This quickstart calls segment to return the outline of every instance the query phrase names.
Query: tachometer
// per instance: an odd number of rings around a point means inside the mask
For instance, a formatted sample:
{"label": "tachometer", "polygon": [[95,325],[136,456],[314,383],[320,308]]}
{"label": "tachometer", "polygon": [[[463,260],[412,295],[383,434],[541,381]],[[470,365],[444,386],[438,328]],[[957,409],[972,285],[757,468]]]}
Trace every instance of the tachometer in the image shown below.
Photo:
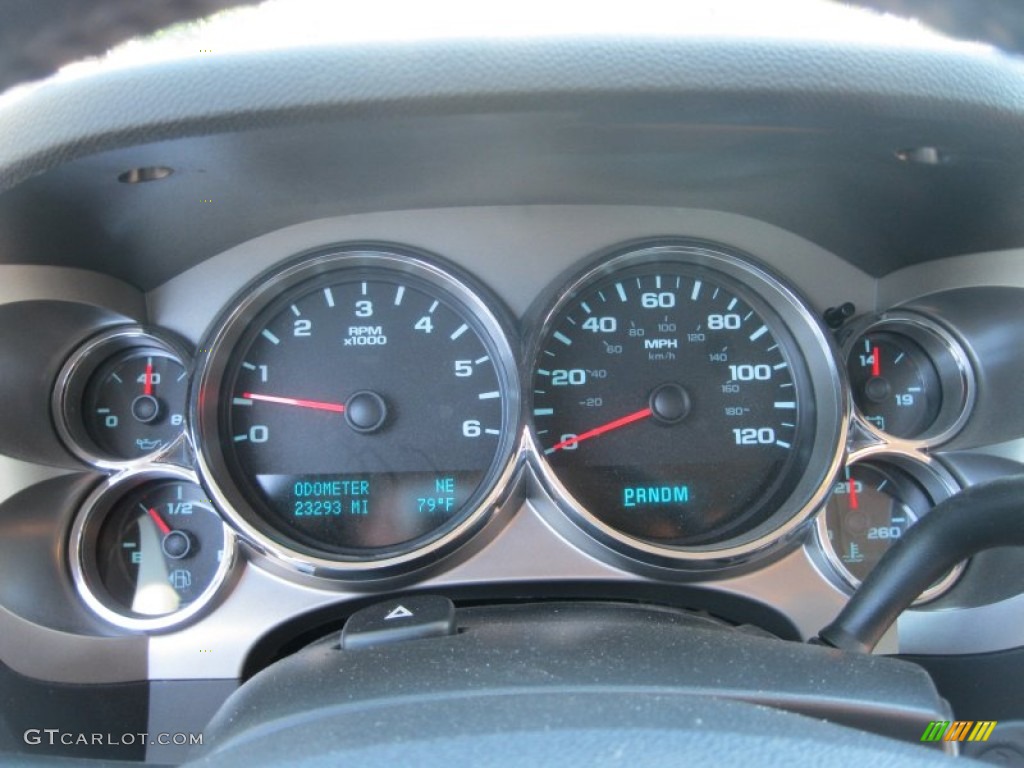
{"label": "tachometer", "polygon": [[481,518],[497,479],[510,461],[519,411],[516,372],[502,325],[479,295],[449,273],[416,255],[355,248],[303,260],[261,281],[215,329],[194,403],[203,475],[226,512],[252,541],[305,569],[326,572],[374,571],[441,547]]}
{"label": "tachometer", "polygon": [[668,244],[628,249],[580,278],[550,312],[535,348],[532,390],[532,411],[535,439],[560,494],[568,497],[575,518],[614,543],[678,560],[724,558],[760,547],[806,517],[826,491],[845,435],[844,401],[833,356],[821,328],[792,293],[752,262],[717,248],[696,244]]}

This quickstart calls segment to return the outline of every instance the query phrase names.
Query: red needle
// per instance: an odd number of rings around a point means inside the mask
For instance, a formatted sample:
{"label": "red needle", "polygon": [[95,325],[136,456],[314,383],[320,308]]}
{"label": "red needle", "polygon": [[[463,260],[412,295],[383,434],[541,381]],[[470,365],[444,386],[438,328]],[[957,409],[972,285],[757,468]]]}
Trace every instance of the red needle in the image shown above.
{"label": "red needle", "polygon": [[148,396],[152,396],[152,383],[153,367],[151,359],[147,359],[147,363],[145,371],[144,388],[144,395]]}
{"label": "red needle", "polygon": [[849,506],[851,510],[859,509],[859,501],[856,489],[856,480],[851,477],[849,471],[847,471],[847,479],[849,490]]}
{"label": "red needle", "polygon": [[168,535],[172,530],[168,525],[161,517],[155,508],[149,508],[148,513],[150,517],[164,536]]}
{"label": "red needle", "polygon": [[556,444],[545,452],[549,454],[561,449],[569,447],[578,443],[649,417],[653,414],[652,408],[648,407],[641,410],[602,425],[576,436],[564,440]]}
{"label": "red needle", "polygon": [[293,398],[246,393],[241,393],[243,398],[248,399],[321,410],[341,413],[345,413],[345,405],[343,404]]}
{"label": "red needle", "polygon": [[881,376],[880,355],[878,346],[874,346],[872,354],[872,375],[876,377]]}

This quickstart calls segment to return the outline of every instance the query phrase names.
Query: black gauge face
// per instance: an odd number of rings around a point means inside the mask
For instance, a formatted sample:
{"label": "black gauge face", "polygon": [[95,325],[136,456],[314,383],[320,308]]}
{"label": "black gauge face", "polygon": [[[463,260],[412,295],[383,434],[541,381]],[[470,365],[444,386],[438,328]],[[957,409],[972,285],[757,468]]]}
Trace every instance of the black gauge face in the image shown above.
{"label": "black gauge face", "polygon": [[834,556],[853,579],[854,583],[862,582],[884,554],[932,504],[926,494],[904,475],[892,471],[887,472],[865,464],[845,468],[843,476],[836,483],[825,510],[828,542]]}
{"label": "black gauge face", "polygon": [[203,490],[194,483],[170,480],[147,483],[117,501],[99,524],[94,545],[95,570],[107,603],[116,611],[130,617],[158,617],[172,615],[185,609],[206,592],[219,577],[225,555],[225,527]]}
{"label": "black gauge face", "polygon": [[[855,587],[863,581],[887,551],[923,516],[935,505],[934,499],[911,474],[886,462],[874,463],[859,463],[847,466],[835,485],[819,523],[819,535],[829,561],[848,584]],[[930,587],[918,600],[930,599],[949,589],[962,568],[958,566]]]}
{"label": "black gauge face", "polygon": [[533,421],[538,442],[554,474],[582,507],[610,528],[646,542],[681,547],[715,544],[763,522],[792,491],[805,464],[807,436],[814,433],[815,409],[807,393],[807,374],[790,333],[766,303],[729,276],[703,266],[666,262],[624,268],[586,284],[555,312],[540,343],[533,373]]}
{"label": "black gauge face", "polygon": [[896,437],[912,439],[921,435],[935,423],[942,405],[942,386],[935,366],[924,349],[914,341],[899,334],[880,331],[866,334],[856,340],[848,356],[849,377],[856,406],[867,421],[880,430]]}
{"label": "black gauge face", "polygon": [[182,434],[188,384],[186,372],[182,362],[163,350],[152,348],[136,348],[115,354],[97,369],[86,386],[83,401],[83,417],[87,434],[104,457],[121,460],[136,459],[164,449]]}
{"label": "black gauge face", "polygon": [[496,478],[510,453],[517,401],[503,354],[475,311],[445,288],[411,272],[352,265],[293,285],[268,303],[247,325],[228,361],[219,394],[219,421],[225,468],[256,516],[249,521],[276,541],[332,560],[384,558],[437,538],[463,520]]}

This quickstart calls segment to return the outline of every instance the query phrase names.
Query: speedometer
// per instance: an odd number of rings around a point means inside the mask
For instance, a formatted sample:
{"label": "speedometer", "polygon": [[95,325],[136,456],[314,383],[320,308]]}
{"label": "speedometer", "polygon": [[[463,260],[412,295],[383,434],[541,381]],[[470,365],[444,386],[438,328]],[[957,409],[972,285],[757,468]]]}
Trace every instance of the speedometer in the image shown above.
{"label": "speedometer", "polygon": [[823,330],[793,293],[749,259],[705,244],[671,243],[627,249],[579,278],[551,310],[535,346],[532,391],[533,434],[558,497],[567,498],[575,520],[612,543],[674,560],[727,558],[765,546],[804,520],[828,491],[826,481],[836,470],[846,427],[845,407],[835,358]]}
{"label": "speedometer", "polygon": [[301,260],[260,281],[213,331],[208,362],[193,401],[202,474],[227,515],[252,542],[303,569],[330,574],[379,571],[450,545],[484,516],[499,476],[509,465],[519,415],[517,378],[503,324],[466,284],[431,262],[411,253],[352,248]]}

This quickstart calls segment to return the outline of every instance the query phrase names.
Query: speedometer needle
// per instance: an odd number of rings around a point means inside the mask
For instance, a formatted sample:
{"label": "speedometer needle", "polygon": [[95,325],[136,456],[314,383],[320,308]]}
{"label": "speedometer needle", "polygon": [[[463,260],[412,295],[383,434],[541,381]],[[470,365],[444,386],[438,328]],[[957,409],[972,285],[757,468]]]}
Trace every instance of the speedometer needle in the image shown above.
{"label": "speedometer needle", "polygon": [[345,404],[333,403],[303,399],[247,393],[243,393],[241,397],[247,399],[300,407],[341,413],[345,413]]}
{"label": "speedometer needle", "polygon": [[561,449],[568,448],[588,439],[599,436],[608,432],[652,416],[654,411],[648,407],[641,410],[609,422],[581,434],[565,439],[546,450],[544,454],[550,454]]}

